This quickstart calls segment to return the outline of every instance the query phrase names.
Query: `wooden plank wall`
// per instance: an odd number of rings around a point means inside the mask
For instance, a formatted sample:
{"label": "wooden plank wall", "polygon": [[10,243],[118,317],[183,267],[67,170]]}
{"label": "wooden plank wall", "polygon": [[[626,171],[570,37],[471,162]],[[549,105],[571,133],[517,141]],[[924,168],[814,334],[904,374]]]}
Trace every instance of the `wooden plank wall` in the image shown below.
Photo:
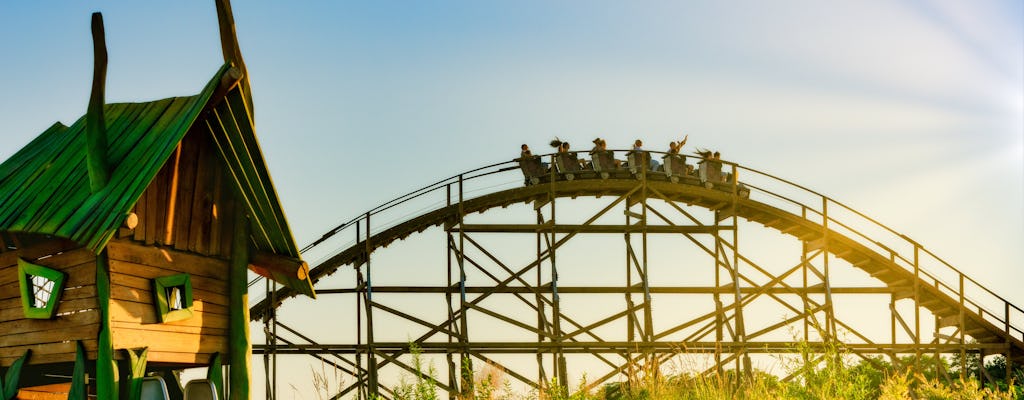
{"label": "wooden plank wall", "polygon": [[[174,152],[150,185],[141,196],[132,211],[138,216],[138,225],[132,230],[122,229],[118,237],[127,238],[150,245],[159,244],[179,250],[229,259],[231,250],[231,238],[234,226],[233,216],[236,202],[228,172],[207,132],[193,128],[180,143],[180,154]],[[173,217],[167,217],[173,206]]]}
{"label": "wooden plank wall", "polygon": [[[228,353],[228,277],[229,261],[200,256],[187,252],[148,246],[126,239],[114,239],[107,246],[111,272],[111,323],[114,349],[149,347],[148,359],[150,363],[170,363],[207,364],[213,352],[221,352],[225,357]],[[160,323],[153,303],[152,278],[187,272],[190,276],[193,293],[194,316],[185,320],[167,323]]]}
{"label": "wooden plank wall", "polygon": [[[89,357],[95,357],[100,318],[97,302],[95,280],[96,256],[90,251],[80,247],[72,242],[59,239],[53,239],[31,246],[0,253],[0,333],[0,365],[7,367],[27,349],[32,349],[29,364],[40,364],[58,362],[73,362],[75,358],[75,340],[82,340]],[[55,318],[48,320],[24,318],[17,273],[17,261],[19,257],[40,265],[62,271],[68,275]]]}

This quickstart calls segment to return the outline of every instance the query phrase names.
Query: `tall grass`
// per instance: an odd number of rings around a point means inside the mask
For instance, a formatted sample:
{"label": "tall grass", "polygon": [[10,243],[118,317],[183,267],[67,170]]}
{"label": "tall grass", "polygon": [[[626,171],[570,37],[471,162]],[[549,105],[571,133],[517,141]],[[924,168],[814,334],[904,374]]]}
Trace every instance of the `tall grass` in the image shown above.
{"label": "tall grass", "polygon": [[[959,371],[959,358],[950,363],[946,358],[924,355],[919,358],[908,356],[890,361],[880,356],[859,359],[842,348],[840,343],[826,344],[825,349],[813,349],[807,343],[796,344],[795,356],[780,359],[784,376],[794,377],[787,381],[776,375],[755,369],[743,372],[727,369],[705,373],[686,373],[666,374],[657,362],[647,362],[648,367],[639,366],[636,374],[620,382],[609,383],[589,391],[585,374],[576,387],[572,388],[554,379],[540,384],[540,388],[527,393],[516,393],[504,372],[488,365],[466,377],[472,377],[471,392],[457,395],[460,400],[661,400],[794,399],[842,399],[849,400],[872,399],[890,400],[905,399],[982,399],[1001,400],[1024,399],[1024,389],[1018,383],[1024,381],[1024,368],[1017,367],[1007,372],[1005,359],[997,357],[985,363],[983,373],[978,358],[972,359],[973,370]],[[438,400],[449,396],[438,387],[436,369],[432,364],[424,365],[420,349],[412,343],[411,352],[413,373],[403,374],[399,384],[392,388],[394,400]],[[314,371],[314,388],[319,399],[329,398],[343,385],[339,371],[329,372],[323,365],[320,371]],[[983,375],[994,377],[983,385],[976,378]]]}
{"label": "tall grass", "polygon": [[[951,368],[945,359],[926,356],[919,361],[910,356],[891,363],[879,357],[854,362],[850,355],[837,346],[827,346],[822,353],[804,344],[799,346],[800,358],[785,363],[786,372],[797,378],[785,382],[775,375],[755,370],[743,374],[731,369],[706,374],[681,374],[666,375],[653,371],[645,371],[638,377],[604,385],[592,391],[585,390],[586,379],[573,389],[555,380],[540,385],[541,389],[526,393],[514,393],[505,375],[499,370],[488,367],[475,374],[472,393],[459,395],[461,400],[511,400],[530,399],[553,400],[652,400],[803,399],[843,399],[848,400],[871,399],[893,400],[900,399],[988,399],[997,400],[1024,399],[1024,391],[1017,383],[1024,379],[1024,370],[1017,370],[1008,380],[980,385],[978,380],[956,374],[942,374],[941,370]],[[394,390],[396,400],[435,400],[440,398],[433,366],[423,367],[418,351],[413,348],[413,366],[419,373],[403,377],[401,382]]]}

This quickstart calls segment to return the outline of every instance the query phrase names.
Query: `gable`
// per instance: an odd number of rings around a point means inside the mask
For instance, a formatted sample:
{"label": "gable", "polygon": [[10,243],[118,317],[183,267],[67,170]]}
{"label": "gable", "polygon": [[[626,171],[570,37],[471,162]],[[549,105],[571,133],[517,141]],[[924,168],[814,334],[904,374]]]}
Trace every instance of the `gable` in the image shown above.
{"label": "gable", "polygon": [[[250,216],[251,244],[258,254],[278,256],[274,264],[283,266],[287,274],[273,273],[259,265],[250,266],[256,271],[310,296],[315,295],[281,207],[256,139],[250,105],[239,72],[226,63],[198,95],[165,99],[146,103],[107,104],[104,108],[108,146],[107,160],[112,169],[108,183],[94,194],[90,189],[86,157],[85,116],[69,127],[56,123],[0,166],[0,232],[41,234],[70,239],[97,253],[114,237],[132,211],[152,203],[154,198],[142,197],[148,188],[156,187],[155,199],[171,199],[165,191],[169,182],[156,182],[189,131],[205,137],[211,145],[204,147],[203,160],[215,160],[221,167],[219,190],[232,192],[235,207],[244,207]],[[212,225],[208,224],[195,235],[190,226],[187,242],[199,236],[209,247],[196,251],[205,254],[214,248]],[[172,233],[175,237],[164,242],[186,243],[177,237],[183,229]],[[169,220],[165,211],[163,222],[182,223],[175,214]],[[160,217],[145,229],[160,229]],[[156,242],[160,235],[155,234],[148,239]]]}
{"label": "gable", "polygon": [[197,96],[171,98],[151,102],[110,104],[104,106],[108,143],[108,163],[112,168],[107,186],[94,193],[90,190],[86,160],[85,116],[68,127],[57,123],[0,165],[0,230],[50,235],[71,239],[98,253],[126,218],[128,211],[157,173],[207,103],[224,72],[224,68]]}

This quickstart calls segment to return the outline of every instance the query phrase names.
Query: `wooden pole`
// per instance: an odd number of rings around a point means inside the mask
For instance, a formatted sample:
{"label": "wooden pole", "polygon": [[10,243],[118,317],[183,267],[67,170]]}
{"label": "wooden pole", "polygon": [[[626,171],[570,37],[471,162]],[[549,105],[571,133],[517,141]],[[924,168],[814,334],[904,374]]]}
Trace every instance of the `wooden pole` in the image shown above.
{"label": "wooden pole", "polygon": [[364,217],[366,229],[364,242],[366,258],[365,260],[366,270],[365,293],[366,330],[367,342],[367,360],[369,392],[370,398],[375,398],[380,396],[376,348],[374,334],[375,330],[373,316],[373,293],[371,255],[372,250],[371,239],[371,215],[368,211]]}
{"label": "wooden pole", "polygon": [[100,311],[101,321],[98,342],[96,365],[96,389],[97,397],[103,399],[117,399],[119,386],[118,379],[118,370],[113,357],[112,334],[110,324],[110,294],[111,296],[109,262],[105,248],[96,258],[96,280],[97,300]]}
{"label": "wooden pole", "polygon": [[232,64],[241,71],[242,75],[240,84],[250,116],[254,115],[254,108],[251,93],[248,73],[243,60],[237,38],[232,8],[229,0],[216,0],[216,5],[223,56],[225,63]]}
{"label": "wooden pole", "polygon": [[105,36],[101,12],[92,13],[91,27],[94,49],[94,73],[92,85],[92,90],[86,116],[87,154],[87,165],[90,181],[90,188],[93,193],[97,192],[103,188],[109,180],[109,167],[107,161],[107,152],[108,144],[105,129],[105,120],[103,110],[105,93],[105,81],[107,62],[107,53],[105,45]]}
{"label": "wooden pole", "polygon": [[231,5],[229,0],[216,0],[216,6],[220,36],[222,47],[223,58],[226,63],[234,63],[245,75],[246,71],[238,43],[232,9]]}
{"label": "wooden pole", "polygon": [[235,219],[238,224],[232,244],[232,257],[229,282],[229,322],[230,344],[229,397],[231,400],[250,399],[251,364],[252,348],[250,340],[248,299],[247,288],[247,275],[250,249],[249,244],[249,220],[243,208],[239,206]]}

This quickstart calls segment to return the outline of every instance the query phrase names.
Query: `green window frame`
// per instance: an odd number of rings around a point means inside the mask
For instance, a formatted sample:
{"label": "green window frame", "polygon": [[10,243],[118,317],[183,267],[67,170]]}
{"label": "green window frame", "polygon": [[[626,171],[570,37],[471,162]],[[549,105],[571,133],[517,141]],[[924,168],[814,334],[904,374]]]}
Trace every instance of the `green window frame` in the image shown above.
{"label": "green window frame", "polygon": [[56,313],[67,275],[61,271],[35,264],[19,257],[18,262],[18,275],[23,311],[25,318],[36,319],[52,319]]}
{"label": "green window frame", "polygon": [[193,314],[193,301],[192,288],[189,274],[183,273],[153,279],[154,299],[157,314],[161,323],[173,322],[191,318]]}

